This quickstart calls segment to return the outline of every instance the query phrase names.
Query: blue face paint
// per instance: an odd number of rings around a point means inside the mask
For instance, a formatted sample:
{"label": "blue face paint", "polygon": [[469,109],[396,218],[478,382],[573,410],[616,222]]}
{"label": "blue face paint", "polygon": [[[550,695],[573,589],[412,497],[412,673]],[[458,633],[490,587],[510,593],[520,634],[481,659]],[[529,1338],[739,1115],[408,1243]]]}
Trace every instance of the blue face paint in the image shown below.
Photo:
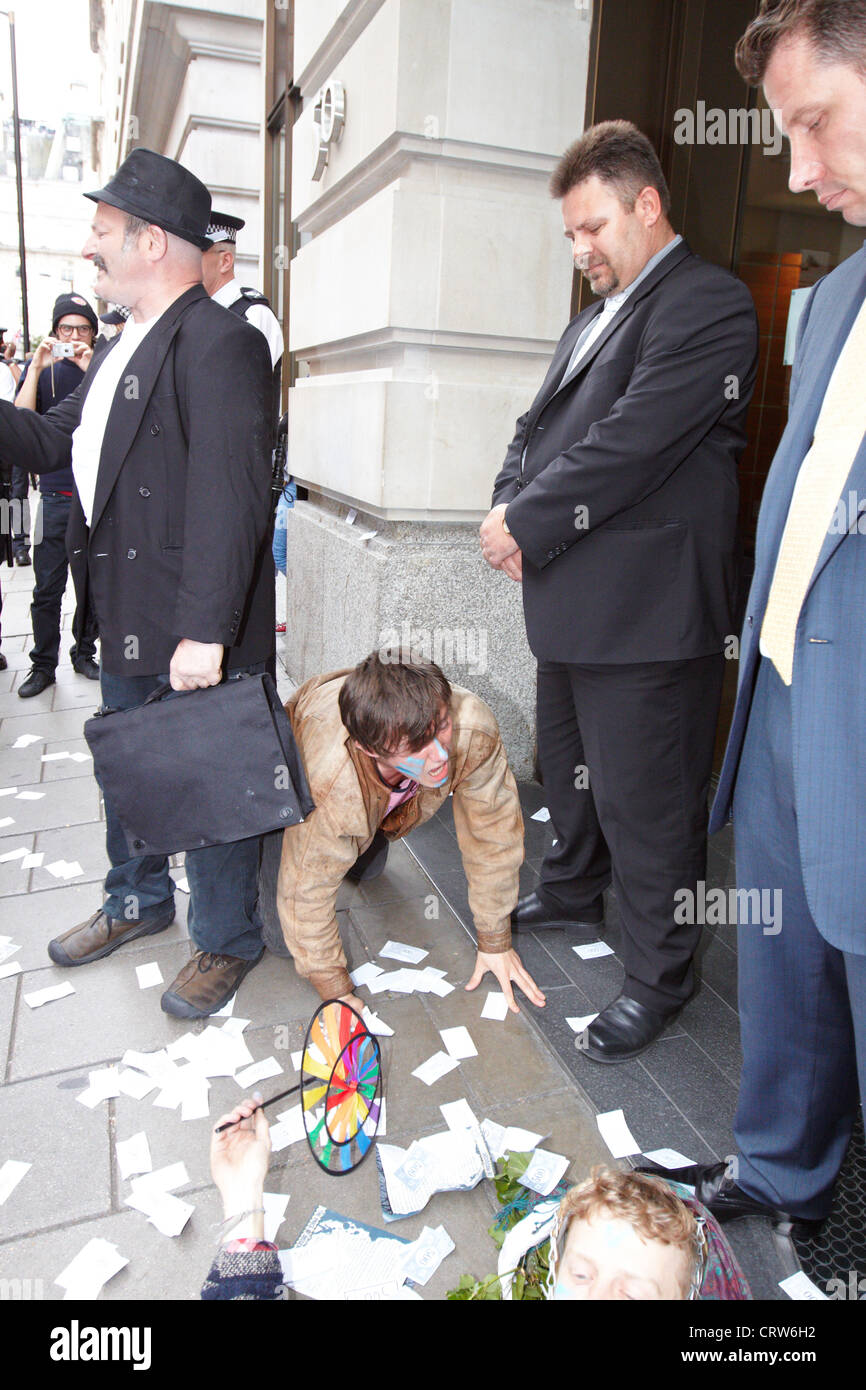
{"label": "blue face paint", "polygon": [[[419,781],[424,772],[426,758],[418,756],[407,756],[400,762],[395,764],[395,769],[415,781]],[[435,737],[433,743],[440,758],[447,764],[448,754]],[[447,779],[448,769],[446,764],[441,777],[435,785],[440,785]]]}

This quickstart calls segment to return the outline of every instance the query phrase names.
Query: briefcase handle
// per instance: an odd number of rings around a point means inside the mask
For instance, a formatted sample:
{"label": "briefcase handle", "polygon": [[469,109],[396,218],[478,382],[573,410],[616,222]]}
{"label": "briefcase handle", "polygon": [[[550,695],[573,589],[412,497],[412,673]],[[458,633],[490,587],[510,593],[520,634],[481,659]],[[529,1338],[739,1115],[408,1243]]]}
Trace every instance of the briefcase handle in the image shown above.
{"label": "briefcase handle", "polygon": [[[174,691],[169,680],[161,684],[153,690],[143,703],[146,705],[157,702]],[[226,684],[230,681],[234,681],[249,678],[249,672],[241,672],[236,675],[230,674],[222,678],[216,685]],[[216,688],[213,686],[209,686],[201,689],[211,689]]]}

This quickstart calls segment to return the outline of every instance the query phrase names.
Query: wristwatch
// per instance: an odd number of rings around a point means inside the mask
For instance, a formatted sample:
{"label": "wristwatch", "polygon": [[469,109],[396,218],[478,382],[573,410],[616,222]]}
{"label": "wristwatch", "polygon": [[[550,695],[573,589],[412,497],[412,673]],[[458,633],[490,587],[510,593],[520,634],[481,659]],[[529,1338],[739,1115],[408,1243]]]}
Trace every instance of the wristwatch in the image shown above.
{"label": "wristwatch", "polygon": [[510,535],[512,534],[505,519],[505,517],[503,514],[502,521],[502,527],[506,534]]}

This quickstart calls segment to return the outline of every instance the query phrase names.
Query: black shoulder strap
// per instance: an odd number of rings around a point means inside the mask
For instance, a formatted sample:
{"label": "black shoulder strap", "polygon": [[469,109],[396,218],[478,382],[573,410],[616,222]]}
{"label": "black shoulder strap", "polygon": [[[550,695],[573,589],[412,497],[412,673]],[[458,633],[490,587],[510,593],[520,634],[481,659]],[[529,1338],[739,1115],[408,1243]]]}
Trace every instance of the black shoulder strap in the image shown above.
{"label": "black shoulder strap", "polygon": [[242,287],[240,296],[228,307],[229,312],[233,312],[244,319],[250,307],[254,304],[259,304],[270,309],[269,300],[259,291],[250,287]]}

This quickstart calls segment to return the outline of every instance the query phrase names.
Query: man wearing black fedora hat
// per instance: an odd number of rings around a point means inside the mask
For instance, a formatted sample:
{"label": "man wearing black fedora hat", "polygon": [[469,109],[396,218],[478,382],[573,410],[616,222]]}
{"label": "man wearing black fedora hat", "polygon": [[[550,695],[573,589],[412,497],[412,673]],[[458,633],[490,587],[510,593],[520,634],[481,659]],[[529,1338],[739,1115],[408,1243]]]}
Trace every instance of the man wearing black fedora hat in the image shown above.
{"label": "man wearing black fedora hat", "polygon": [[[81,385],[45,417],[0,404],[0,460],[14,457],[39,474],[72,463],[76,488],[69,534],[70,550],[86,552],[101,641],[102,704],[115,710],[136,707],[167,678],[176,692],[203,688],[242,672],[267,670],[274,660],[274,572],[268,542],[271,435],[271,360],[262,334],[211,302],[202,285],[201,253],[206,247],[211,198],[203,184],[181,165],[149,150],[135,149],[102,189],[87,195],[97,206],[83,254],[96,267],[95,291],[104,299],[129,306],[132,313],[122,334],[95,358]],[[262,954],[261,925],[255,908],[259,842],[255,839],[187,853],[186,870],[190,888],[189,931],[197,952],[162,997],[163,1010],[182,1017],[204,1017],[221,1007]],[[174,920],[174,885],[163,857],[129,858],[125,836],[109,803],[105,805],[110,869],[105,882],[106,900],[90,919],[51,941],[48,954],[59,965],[78,966],[108,955],[124,943],[162,931]]]}

